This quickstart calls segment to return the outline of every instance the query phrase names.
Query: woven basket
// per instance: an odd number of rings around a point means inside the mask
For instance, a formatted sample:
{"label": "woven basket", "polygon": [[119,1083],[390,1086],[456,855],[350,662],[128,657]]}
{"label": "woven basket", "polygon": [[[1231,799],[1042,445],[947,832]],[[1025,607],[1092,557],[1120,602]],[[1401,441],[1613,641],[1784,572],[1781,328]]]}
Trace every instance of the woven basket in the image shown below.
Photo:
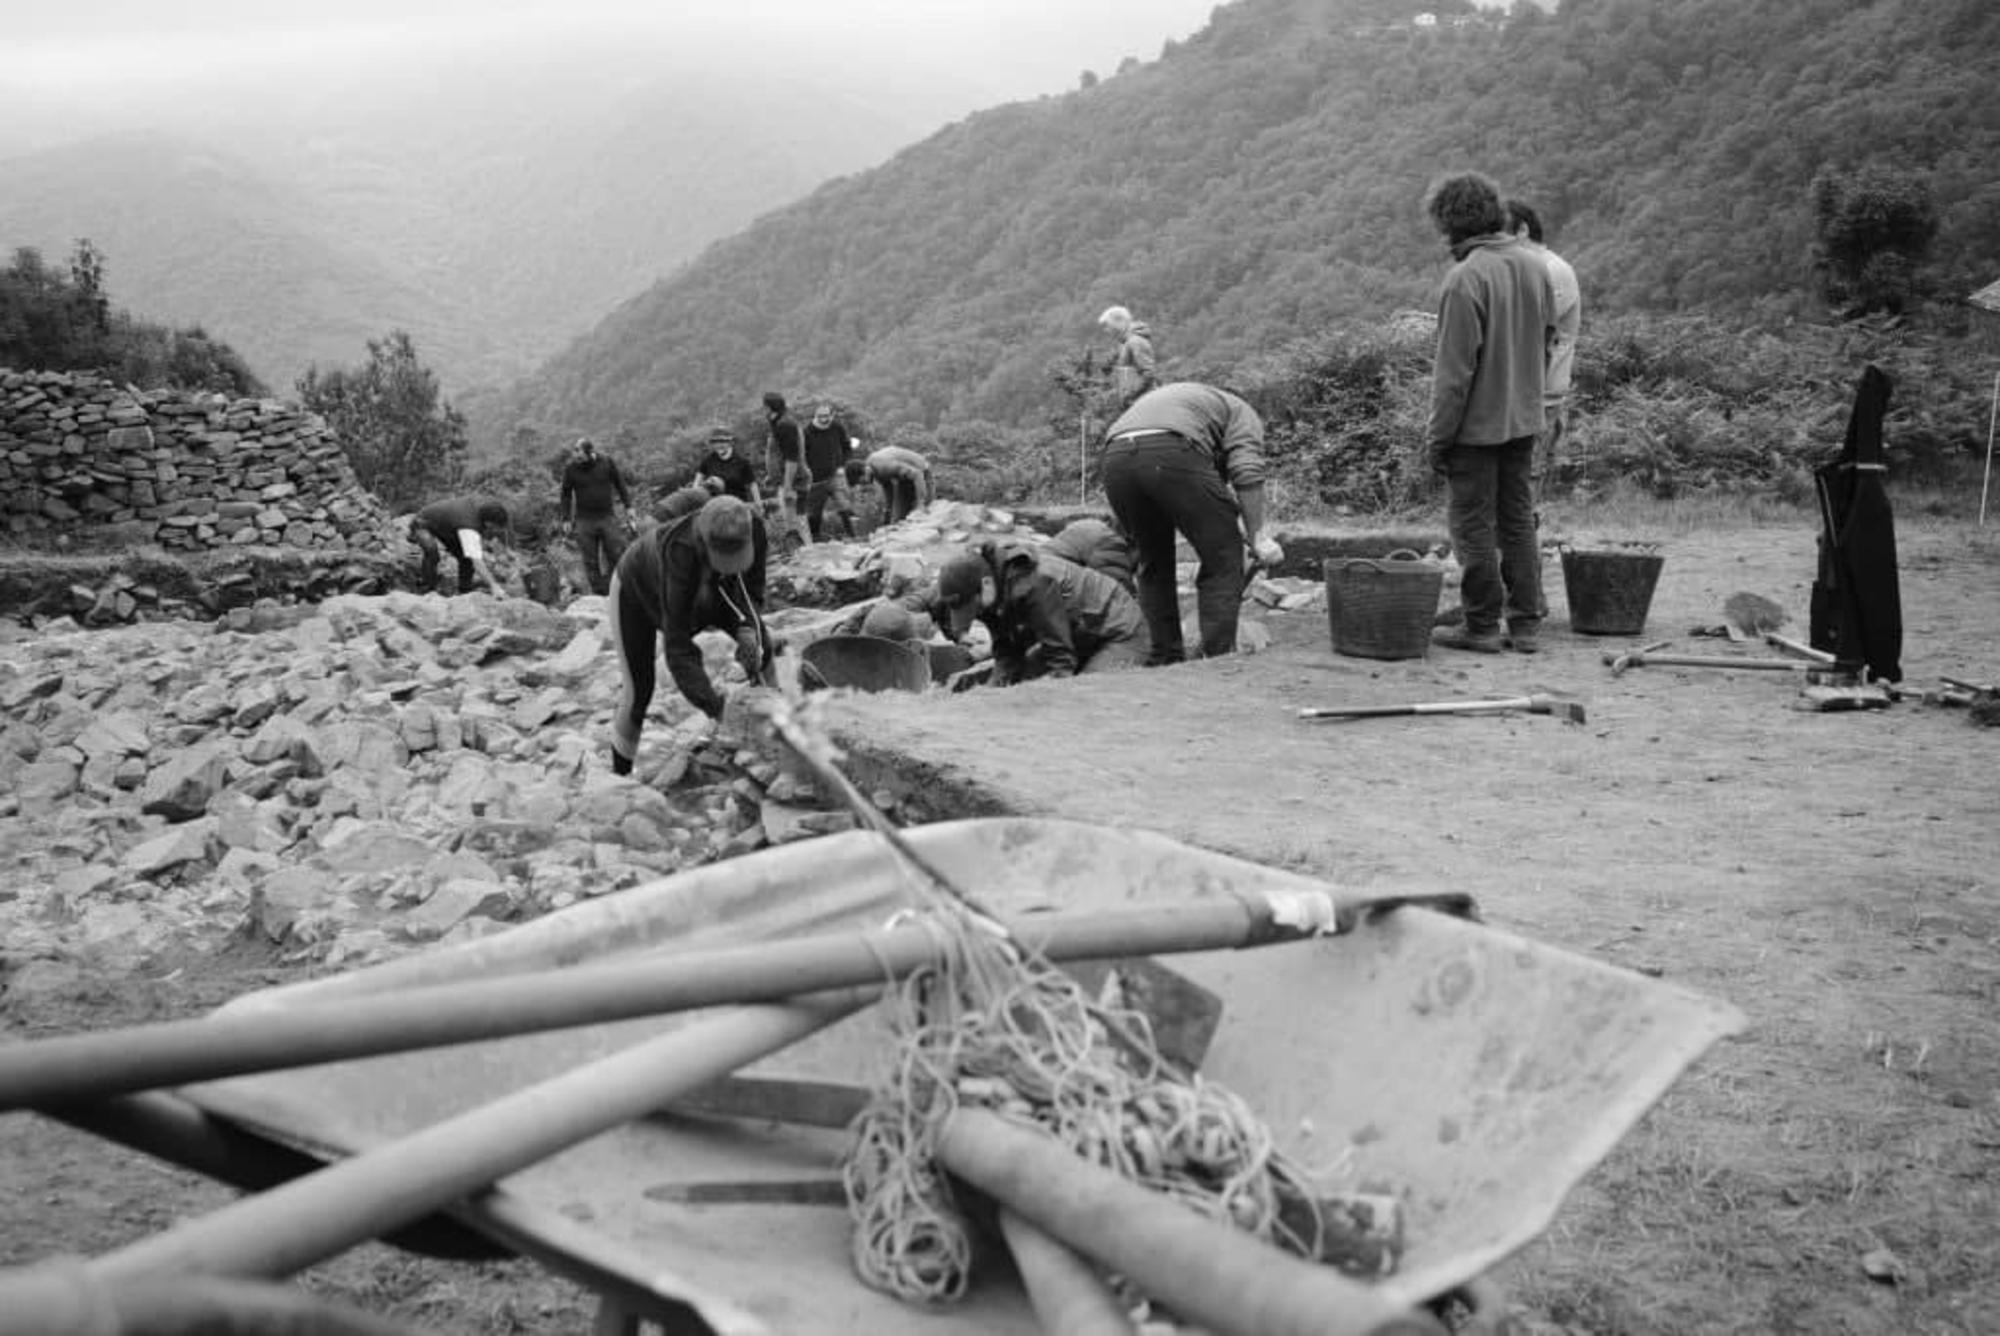
{"label": "woven basket", "polygon": [[1650,551],[1614,550],[1586,551],[1563,547],[1561,557],[1572,630],[1584,635],[1638,635],[1643,631],[1664,558]]}
{"label": "woven basket", "polygon": [[1408,549],[1400,549],[1383,558],[1326,559],[1323,566],[1333,650],[1344,655],[1391,660],[1423,657],[1427,653],[1443,582],[1443,568]]}

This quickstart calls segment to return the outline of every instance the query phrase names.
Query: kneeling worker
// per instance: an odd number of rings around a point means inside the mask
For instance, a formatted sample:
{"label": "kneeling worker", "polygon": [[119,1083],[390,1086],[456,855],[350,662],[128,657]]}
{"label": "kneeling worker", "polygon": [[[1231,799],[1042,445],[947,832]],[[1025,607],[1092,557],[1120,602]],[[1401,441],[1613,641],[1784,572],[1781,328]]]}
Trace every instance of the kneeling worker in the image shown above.
{"label": "kneeling worker", "polygon": [[954,641],[962,637],[975,619],[984,622],[992,636],[995,686],[1024,680],[1144,666],[1152,646],[1145,619],[1133,597],[1112,578],[1026,544],[989,541],[950,560],[940,571],[935,590],[905,602],[927,612]]}
{"label": "kneeling worker", "polygon": [[447,552],[457,561],[457,593],[469,593],[476,582],[484,584],[495,595],[505,594],[485,558],[485,541],[504,538],[510,523],[506,507],[495,500],[473,496],[459,496],[437,501],[414,514],[408,534],[421,550],[420,585],[426,593],[437,586],[442,551]]}
{"label": "kneeling worker", "polygon": [[720,718],[725,701],[708,676],[695,635],[709,629],[724,631],[736,639],[737,660],[752,683],[765,678],[774,648],[761,616],[768,551],[767,531],[761,518],[740,499],[723,495],[708,501],[700,510],[642,533],[629,545],[612,577],[609,598],[613,642],[621,671],[622,693],[613,721],[612,768],[619,775],[630,774],[655,684],[654,649],[656,636],[664,641],[663,657],[680,693],[710,718]]}

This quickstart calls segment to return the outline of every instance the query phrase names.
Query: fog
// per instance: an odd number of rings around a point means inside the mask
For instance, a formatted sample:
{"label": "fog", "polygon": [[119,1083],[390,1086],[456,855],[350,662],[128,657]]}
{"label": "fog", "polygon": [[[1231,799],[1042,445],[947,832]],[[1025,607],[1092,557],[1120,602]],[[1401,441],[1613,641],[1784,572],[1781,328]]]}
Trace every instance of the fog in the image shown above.
{"label": "fog", "polygon": [[1127,56],[1147,60],[1206,24],[1215,0],[658,0],[342,0],[332,7],[268,0],[76,0],[9,15],[6,56],[0,62],[0,150],[35,149],[84,135],[138,127],[230,132],[310,119],[333,105],[348,115],[438,77],[459,81],[482,70],[510,81],[656,78],[679,71],[730,72],[767,85],[772,100],[785,99],[787,71],[806,63],[847,73],[851,92],[923,131],[988,105],[1072,89],[1085,69],[1109,75]]}

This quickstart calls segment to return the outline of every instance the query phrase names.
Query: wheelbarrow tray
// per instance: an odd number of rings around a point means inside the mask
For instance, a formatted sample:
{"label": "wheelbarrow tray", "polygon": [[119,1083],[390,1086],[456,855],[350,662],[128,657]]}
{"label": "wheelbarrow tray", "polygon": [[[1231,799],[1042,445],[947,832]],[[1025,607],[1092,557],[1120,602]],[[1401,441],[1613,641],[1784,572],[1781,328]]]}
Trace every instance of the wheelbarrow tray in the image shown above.
{"label": "wheelbarrow tray", "polygon": [[[1174,967],[1221,996],[1225,1007],[1203,1074],[1243,1094],[1286,1148],[1314,1165],[1349,1164],[1338,1185],[1392,1192],[1405,1201],[1406,1247],[1398,1274],[1377,1283],[1413,1303],[1467,1284],[1543,1231],[1568,1193],[1709,1045],[1742,1025],[1735,1008],[1684,989],[1472,922],[1405,908],[1339,937],[1254,950],[1175,956]],[[495,1239],[690,1330],[804,1332],[1036,1331],[1025,1297],[1005,1265],[985,1268],[961,1305],[912,1308],[865,1288],[850,1270],[848,1216],[835,1205],[688,1202],[690,1183],[831,1178],[846,1140],[841,1132],[769,1123],[658,1115],[605,1134],[514,1175],[452,1213]],[[248,994],[223,1009],[236,1013],[643,954],[880,924],[910,903],[907,877],[881,837],[859,830],[714,864],[588,902],[498,934],[335,977]],[[688,1021],[681,1016],[622,1022],[191,1086],[180,1093],[213,1115],[280,1142],[330,1157],[358,1152]],[[1063,821],[1003,818],[948,822],[907,832],[928,860],[1006,914],[1104,907],[1326,885],[1148,833]],[[869,1083],[886,1069],[892,1047],[882,1018],[871,1010],[747,1070],[749,1074]]]}

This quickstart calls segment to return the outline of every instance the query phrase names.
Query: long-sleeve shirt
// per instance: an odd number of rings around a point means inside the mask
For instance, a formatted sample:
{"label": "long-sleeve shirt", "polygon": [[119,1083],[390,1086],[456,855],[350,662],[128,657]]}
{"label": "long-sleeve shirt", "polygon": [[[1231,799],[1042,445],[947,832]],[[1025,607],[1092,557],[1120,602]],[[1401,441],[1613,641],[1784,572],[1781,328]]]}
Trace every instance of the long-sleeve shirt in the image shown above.
{"label": "long-sleeve shirt", "polygon": [[1173,382],[1145,393],[1111,424],[1108,434],[1111,438],[1134,432],[1163,431],[1174,433],[1207,452],[1225,479],[1239,491],[1264,485],[1267,467],[1263,452],[1264,424],[1250,404],[1234,394],[1197,382]]}
{"label": "long-sleeve shirt", "polygon": [[1544,247],[1537,247],[1549,271],[1553,301],[1553,334],[1549,345],[1545,377],[1544,404],[1554,408],[1562,403],[1571,389],[1575,354],[1581,319],[1580,286],[1575,270],[1560,256]]}
{"label": "long-sleeve shirt", "polygon": [[599,454],[590,461],[574,460],[565,468],[561,481],[560,506],[564,514],[571,514],[571,504],[574,499],[574,514],[577,519],[607,517],[613,513],[614,498],[629,509],[630,501],[628,490],[616,463],[608,456]]}
{"label": "long-sleeve shirt", "polygon": [[741,575],[718,575],[709,564],[704,545],[695,530],[695,513],[645,532],[629,544],[616,569],[622,589],[631,591],[649,611],[663,642],[663,658],[678,689],[689,702],[711,716],[720,716],[724,701],[707,674],[695,636],[701,630],[716,629],[733,635],[762,615],[768,552],[767,531],[760,516],[752,519],[754,561]]}
{"label": "long-sleeve shirt", "polygon": [[836,419],[824,426],[809,421],[803,429],[803,457],[809,477],[813,482],[821,482],[831,479],[845,464],[852,450],[852,439],[843,423]]}
{"label": "long-sleeve shirt", "polygon": [[1547,357],[1555,303],[1549,271],[1541,256],[1513,237],[1495,234],[1471,239],[1458,248],[1460,257],[1443,280],[1439,301],[1437,346],[1427,441],[1432,446],[1468,445],[1487,446],[1539,435],[1543,431]]}

